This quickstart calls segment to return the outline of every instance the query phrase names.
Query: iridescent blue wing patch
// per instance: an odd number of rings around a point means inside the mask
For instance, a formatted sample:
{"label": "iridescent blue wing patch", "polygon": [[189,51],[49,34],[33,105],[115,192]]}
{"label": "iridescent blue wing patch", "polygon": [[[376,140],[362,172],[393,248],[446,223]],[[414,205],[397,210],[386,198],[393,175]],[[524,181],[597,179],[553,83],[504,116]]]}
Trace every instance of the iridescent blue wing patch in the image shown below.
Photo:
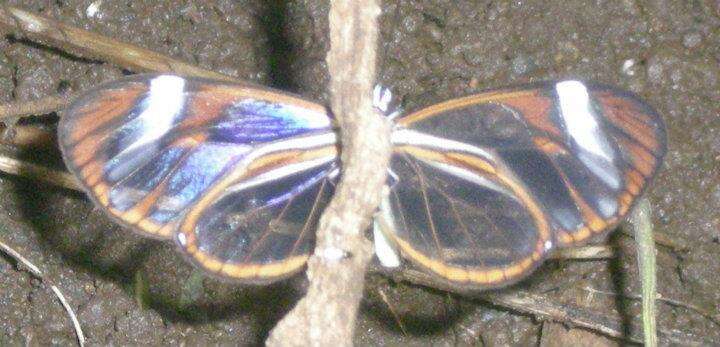
{"label": "iridescent blue wing patch", "polygon": [[389,197],[390,213],[384,213],[393,232],[389,233],[406,257],[441,280],[456,286],[483,288],[503,286],[521,279],[537,267],[553,248],[579,244],[616,226],[656,172],[666,151],[664,126],[659,116],[649,107],[632,94],[603,86],[587,85],[574,80],[516,89],[496,91],[447,101],[398,118],[392,141],[395,147],[391,167],[397,178]]}
{"label": "iridescent blue wing patch", "polygon": [[166,75],[138,75],[105,85],[81,97],[71,105],[61,119],[59,127],[60,144],[68,169],[75,174],[94,201],[120,223],[142,234],[160,238],[175,238],[183,251],[199,266],[223,276],[251,281],[265,281],[289,275],[302,267],[314,241],[313,228],[332,191],[332,184],[328,184],[336,175],[336,140],[332,128],[332,121],[322,106],[291,95],[255,86],[234,84]]}

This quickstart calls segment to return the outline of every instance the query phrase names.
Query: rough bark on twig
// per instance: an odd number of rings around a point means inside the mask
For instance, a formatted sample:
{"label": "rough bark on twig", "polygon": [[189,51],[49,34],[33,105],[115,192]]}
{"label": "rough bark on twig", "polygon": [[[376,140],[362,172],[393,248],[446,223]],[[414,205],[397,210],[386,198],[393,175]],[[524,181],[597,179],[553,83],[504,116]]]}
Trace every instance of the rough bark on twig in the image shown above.
{"label": "rough bark on twig", "polygon": [[362,295],[365,271],[372,254],[371,247],[363,234],[379,202],[390,154],[390,126],[387,120],[373,112],[371,97],[375,74],[377,27],[376,18],[381,13],[377,1],[336,0],[332,2],[329,17],[331,47],[327,59],[331,79],[330,86],[332,110],[340,125],[343,174],[334,196],[319,223],[315,252],[308,262],[308,276],[310,283],[307,294],[287,316],[281,320],[271,333],[267,344],[272,346],[305,345],[351,346],[358,305]]}

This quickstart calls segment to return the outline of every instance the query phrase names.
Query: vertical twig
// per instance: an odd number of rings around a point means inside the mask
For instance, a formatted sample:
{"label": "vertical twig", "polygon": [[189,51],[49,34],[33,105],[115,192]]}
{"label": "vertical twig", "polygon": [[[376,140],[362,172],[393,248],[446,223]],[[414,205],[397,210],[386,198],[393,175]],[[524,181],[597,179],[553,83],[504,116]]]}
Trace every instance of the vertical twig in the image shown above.
{"label": "vertical twig", "polygon": [[651,211],[649,200],[643,197],[638,201],[637,205],[632,213],[630,220],[633,228],[637,245],[637,256],[642,288],[642,312],[643,330],[645,346],[652,347],[657,346],[656,315],[656,309],[655,305],[656,295],[656,268],[655,251],[652,228]]}
{"label": "vertical twig", "polygon": [[343,173],[333,198],[319,222],[317,243],[314,254],[308,261],[308,276],[310,283],[307,294],[288,315],[281,320],[271,333],[267,343],[271,346],[326,346],[351,346],[359,302],[362,296],[365,271],[372,254],[371,247],[363,233],[380,201],[381,190],[384,184],[390,153],[390,126],[388,121],[373,111],[371,98],[375,75],[376,45],[378,32],[376,20],[381,11],[377,1],[336,0],[331,2],[329,21],[331,46],[327,59],[330,76],[331,108],[341,128],[342,160]]}

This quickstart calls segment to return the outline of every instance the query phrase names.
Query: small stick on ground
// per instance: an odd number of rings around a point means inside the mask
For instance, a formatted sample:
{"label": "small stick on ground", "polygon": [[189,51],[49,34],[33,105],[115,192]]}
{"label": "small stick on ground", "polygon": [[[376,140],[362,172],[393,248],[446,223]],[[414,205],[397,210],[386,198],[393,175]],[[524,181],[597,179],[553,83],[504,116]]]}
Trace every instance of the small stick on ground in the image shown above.
{"label": "small stick on ground", "polygon": [[46,128],[33,125],[23,125],[7,126],[0,124],[0,144],[13,146],[21,148],[57,148],[57,143],[55,140],[55,132]]}
{"label": "small stick on ground", "polygon": [[[96,58],[136,72],[170,72],[185,76],[201,77],[213,79],[239,82],[235,78],[201,68],[137,46],[119,41],[75,27],[11,6],[0,6],[0,30],[5,30],[18,37],[25,37],[32,41],[47,45],[84,58]],[[41,100],[17,102],[0,105],[0,121],[5,121],[32,115],[38,116],[65,108],[69,102],[74,99],[76,95],[66,96],[55,95],[46,97]]]}
{"label": "small stick on ground", "polygon": [[[674,299],[664,297],[658,293],[656,300],[667,304],[672,306],[684,308],[693,311],[707,319],[711,322],[720,327],[720,321],[712,313],[697,306]],[[642,296],[635,294],[625,294],[603,291],[588,287],[583,290],[585,290],[591,293],[611,296],[615,296],[635,300],[642,300]]]}
{"label": "small stick on ground", "polygon": [[80,191],[81,189],[74,176],[67,172],[51,169],[47,167],[27,162],[0,154],[0,171],[10,174],[41,181],[54,185],[74,190]]}
{"label": "small stick on ground", "polygon": [[237,81],[233,77],[197,67],[161,54],[68,25],[53,20],[15,7],[8,5],[0,7],[0,29],[9,30],[12,34],[55,47],[67,52],[83,57],[103,60],[134,71],[170,72],[186,76],[196,76],[228,81]]}
{"label": "small stick on ground", "polygon": [[607,245],[593,245],[587,246],[557,249],[550,257],[551,259],[562,260],[566,260],[570,259],[577,260],[597,260],[614,258],[618,255],[615,248]]}
{"label": "small stick on ground", "polygon": [[400,317],[395,310],[394,307],[389,300],[385,292],[381,287],[379,290],[378,288],[378,293],[380,296],[382,300],[387,306],[397,324],[404,336],[407,336],[407,332],[402,321]]}
{"label": "small stick on ground", "polygon": [[58,287],[49,280],[45,278],[40,269],[18,252],[5,243],[0,240],[0,251],[1,251],[25,266],[30,272],[32,274],[44,283],[49,286],[51,290],[58,299],[65,310],[71,321],[78,341],[79,346],[83,347],[85,344],[85,337],[79,322],[75,313]]}
{"label": "small stick on ground", "polygon": [[[655,244],[661,246],[666,247],[677,253],[682,253],[687,252],[690,248],[687,241],[669,234],[657,230],[653,230],[653,237]],[[635,238],[635,236],[631,230],[625,230],[625,228],[621,228],[624,234],[632,238]]]}
{"label": "small stick on ground", "polygon": [[55,95],[45,97],[38,100],[13,102],[1,105],[0,106],[0,122],[6,122],[14,120],[21,117],[32,116],[32,115],[39,116],[51,113],[65,108],[71,100],[75,99],[75,95],[67,96],[61,96]]}
{"label": "small stick on ground", "polygon": [[[420,271],[407,269],[390,275],[397,280],[404,281],[457,293],[464,297],[480,300],[496,306],[503,307],[512,311],[531,315],[540,320],[547,320],[585,328],[608,336],[622,339],[636,343],[643,343],[643,336],[634,324],[628,327],[617,317],[598,313],[591,309],[558,302],[543,294],[534,293],[521,290],[480,292],[464,291],[458,288],[440,285],[433,277]],[[707,345],[710,341],[697,341],[695,337],[680,331],[659,329],[658,335],[665,344],[679,344]]]}
{"label": "small stick on ground", "polygon": [[[624,339],[637,343],[643,342],[643,336],[635,329],[629,329],[621,323],[619,319],[594,312],[590,309],[554,302],[543,295],[520,291],[509,293],[489,293],[484,295],[489,302],[513,309],[519,312],[531,314],[536,317],[590,329],[612,337]],[[661,330],[660,337],[667,343],[673,344],[677,343],[692,344],[696,342],[693,337],[678,331],[673,330],[669,331]],[[707,342],[697,341],[699,346]]]}

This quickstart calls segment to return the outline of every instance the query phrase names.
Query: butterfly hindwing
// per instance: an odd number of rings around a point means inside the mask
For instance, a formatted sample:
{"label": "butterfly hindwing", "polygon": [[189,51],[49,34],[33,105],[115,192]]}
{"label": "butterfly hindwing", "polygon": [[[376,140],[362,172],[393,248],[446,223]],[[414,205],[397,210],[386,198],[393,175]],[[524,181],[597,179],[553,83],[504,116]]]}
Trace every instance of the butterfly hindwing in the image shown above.
{"label": "butterfly hindwing", "polygon": [[180,245],[196,263],[213,273],[224,277],[249,279],[255,282],[269,281],[297,271],[304,265],[315,239],[315,228],[320,214],[332,195],[337,171],[335,160],[337,155],[334,133],[327,133],[318,135],[304,136],[269,145],[255,152],[257,156],[247,165],[239,165],[227,171],[225,175],[206,191],[200,199],[190,208],[181,220],[177,238]]}

